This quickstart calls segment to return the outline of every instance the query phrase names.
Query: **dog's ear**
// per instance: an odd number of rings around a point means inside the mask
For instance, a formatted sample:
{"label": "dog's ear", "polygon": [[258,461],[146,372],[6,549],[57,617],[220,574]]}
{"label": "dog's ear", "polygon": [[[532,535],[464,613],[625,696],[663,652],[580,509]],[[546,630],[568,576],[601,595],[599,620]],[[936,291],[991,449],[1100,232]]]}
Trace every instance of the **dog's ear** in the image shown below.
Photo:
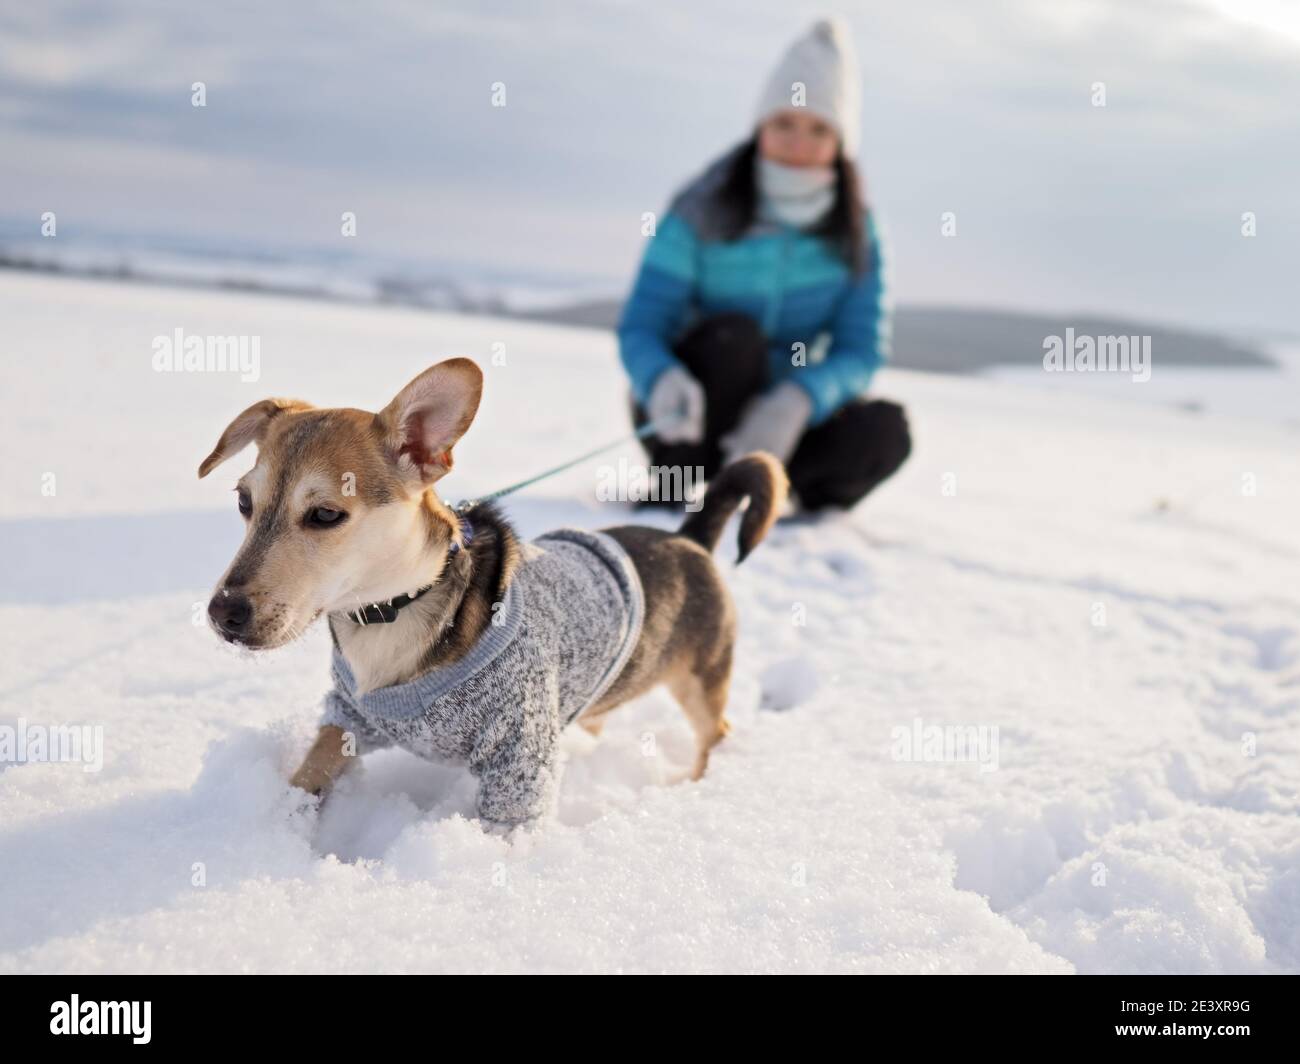
{"label": "dog's ear", "polygon": [[200,465],[197,476],[201,479],[223,462],[240,452],[251,442],[260,442],[271,419],[282,413],[311,409],[311,404],[298,400],[272,398],[260,401],[247,408],[230,423],[222,434],[213,451]]}
{"label": "dog's ear", "polygon": [[386,451],[402,472],[409,474],[427,487],[445,475],[453,466],[451,450],[472,423],[480,401],[483,383],[482,372],[474,362],[465,358],[452,358],[429,368],[415,378],[377,415],[376,425]]}

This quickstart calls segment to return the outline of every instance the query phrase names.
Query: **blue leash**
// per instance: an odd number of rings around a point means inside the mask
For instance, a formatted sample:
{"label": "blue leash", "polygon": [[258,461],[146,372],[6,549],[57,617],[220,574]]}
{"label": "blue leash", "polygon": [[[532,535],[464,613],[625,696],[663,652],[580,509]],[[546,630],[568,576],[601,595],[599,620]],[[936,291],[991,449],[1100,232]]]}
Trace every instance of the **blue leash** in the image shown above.
{"label": "blue leash", "polygon": [[463,514],[476,505],[498,499],[555,475],[605,452],[632,441],[646,437],[685,416],[684,410],[646,424],[632,433],[621,437],[576,457],[571,460],[526,479],[485,495],[469,500],[463,500],[452,509],[458,514]]}

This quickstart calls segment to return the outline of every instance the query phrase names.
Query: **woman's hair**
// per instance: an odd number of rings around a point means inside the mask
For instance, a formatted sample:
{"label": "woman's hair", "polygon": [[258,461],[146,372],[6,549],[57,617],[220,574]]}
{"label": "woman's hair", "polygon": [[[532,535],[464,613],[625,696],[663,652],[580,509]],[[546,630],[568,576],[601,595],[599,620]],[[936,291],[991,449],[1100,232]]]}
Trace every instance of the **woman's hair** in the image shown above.
{"label": "woman's hair", "polygon": [[[839,151],[833,164],[837,175],[837,193],[834,203],[823,221],[810,232],[826,239],[856,274],[861,274],[869,265],[863,260],[868,207],[864,204],[857,167]],[[737,150],[731,166],[716,193],[715,204],[720,214],[721,230],[725,240],[738,240],[754,221],[758,206],[756,167],[759,140],[756,135]]]}

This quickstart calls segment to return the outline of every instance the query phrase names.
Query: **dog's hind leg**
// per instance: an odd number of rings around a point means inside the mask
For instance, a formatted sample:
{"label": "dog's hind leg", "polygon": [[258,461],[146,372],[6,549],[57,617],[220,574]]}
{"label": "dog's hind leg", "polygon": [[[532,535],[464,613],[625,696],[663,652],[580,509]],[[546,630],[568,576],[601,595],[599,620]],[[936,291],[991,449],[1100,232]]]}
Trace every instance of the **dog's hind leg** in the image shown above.
{"label": "dog's hind leg", "polygon": [[731,725],[724,715],[728,696],[731,664],[731,651],[729,647],[720,660],[705,665],[670,682],[669,689],[682,707],[696,736],[697,755],[691,778],[698,781],[706,770],[710,750],[731,731]]}

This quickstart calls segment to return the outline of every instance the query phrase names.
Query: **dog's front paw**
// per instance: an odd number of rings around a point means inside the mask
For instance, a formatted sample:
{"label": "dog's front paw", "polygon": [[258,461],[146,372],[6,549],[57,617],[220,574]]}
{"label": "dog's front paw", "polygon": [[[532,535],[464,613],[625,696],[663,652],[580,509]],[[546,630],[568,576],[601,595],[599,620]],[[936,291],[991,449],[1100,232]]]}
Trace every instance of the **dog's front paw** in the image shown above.
{"label": "dog's front paw", "polygon": [[314,795],[296,786],[286,784],[280,793],[279,806],[290,825],[297,825],[296,832],[305,836],[311,833],[322,804],[323,798],[319,795]]}
{"label": "dog's front paw", "polygon": [[318,798],[322,798],[326,792],[332,780],[329,774],[309,761],[301,766],[290,779],[289,783],[292,788],[299,789],[307,795]]}

